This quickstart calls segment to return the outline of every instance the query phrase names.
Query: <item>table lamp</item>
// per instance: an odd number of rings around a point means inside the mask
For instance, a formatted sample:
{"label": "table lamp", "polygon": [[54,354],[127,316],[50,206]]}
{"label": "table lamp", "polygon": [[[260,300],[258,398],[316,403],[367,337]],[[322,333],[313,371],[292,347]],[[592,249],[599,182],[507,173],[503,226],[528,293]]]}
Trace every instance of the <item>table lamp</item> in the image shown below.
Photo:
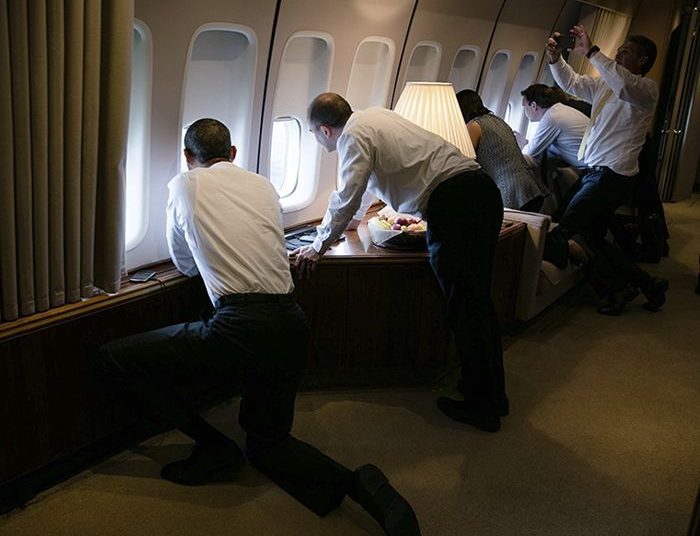
{"label": "table lamp", "polygon": [[394,110],[405,118],[427,130],[439,135],[460,149],[463,154],[469,158],[475,159],[476,155],[467,130],[452,84],[440,82],[408,82],[405,87],[396,105]]}

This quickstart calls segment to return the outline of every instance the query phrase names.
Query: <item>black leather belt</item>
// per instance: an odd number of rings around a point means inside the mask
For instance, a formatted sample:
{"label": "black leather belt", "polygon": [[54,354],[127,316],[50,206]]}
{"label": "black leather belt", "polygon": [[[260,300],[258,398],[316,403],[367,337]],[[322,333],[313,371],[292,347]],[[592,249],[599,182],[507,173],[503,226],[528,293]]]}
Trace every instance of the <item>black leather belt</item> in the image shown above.
{"label": "black leather belt", "polygon": [[232,294],[224,296],[218,299],[216,303],[217,308],[229,305],[236,305],[252,303],[281,303],[291,301],[291,294],[273,294],[251,293],[244,293],[242,294]]}
{"label": "black leather belt", "polygon": [[605,172],[610,170],[610,168],[606,166],[589,166],[586,168],[586,172]]}

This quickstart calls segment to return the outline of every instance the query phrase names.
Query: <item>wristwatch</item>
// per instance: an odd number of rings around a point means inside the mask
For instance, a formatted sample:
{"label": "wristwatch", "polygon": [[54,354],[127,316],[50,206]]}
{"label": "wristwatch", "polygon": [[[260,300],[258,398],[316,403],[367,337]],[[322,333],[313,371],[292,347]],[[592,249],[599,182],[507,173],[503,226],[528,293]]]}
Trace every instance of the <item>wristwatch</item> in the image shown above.
{"label": "wristwatch", "polygon": [[590,59],[592,56],[594,54],[600,50],[600,49],[597,45],[593,45],[586,54],[586,58]]}

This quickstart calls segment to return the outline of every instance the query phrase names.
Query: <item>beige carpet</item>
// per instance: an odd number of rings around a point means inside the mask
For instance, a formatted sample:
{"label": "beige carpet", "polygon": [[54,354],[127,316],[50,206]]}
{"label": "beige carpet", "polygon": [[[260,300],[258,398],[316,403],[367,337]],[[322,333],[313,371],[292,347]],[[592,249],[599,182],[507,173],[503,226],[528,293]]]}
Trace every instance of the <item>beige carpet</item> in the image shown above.
{"label": "beige carpet", "polygon": [[[641,297],[619,318],[602,317],[595,312],[593,294],[584,286],[574,290],[554,308],[506,339],[506,368],[511,410],[500,433],[491,435],[448,421],[433,405],[437,394],[450,392],[449,379],[434,389],[320,393],[300,394],[294,433],[351,467],[370,462],[380,465],[414,506],[425,536],[601,535],[678,536],[686,533],[700,478],[700,297],[694,294],[700,248],[700,199],[696,198],[665,207],[672,231],[671,257],[647,269],[670,279],[671,288],[664,311],[654,314],[641,310]],[[240,482],[191,488],[174,485],[157,478],[161,464],[185,456],[189,447],[186,437],[171,432],[127,451],[43,494],[25,509],[0,518],[0,535],[98,536],[261,535],[382,535],[382,529],[349,499],[326,519],[319,519],[250,467],[245,469]],[[236,438],[242,438],[235,424],[236,404],[210,412],[210,419]]]}

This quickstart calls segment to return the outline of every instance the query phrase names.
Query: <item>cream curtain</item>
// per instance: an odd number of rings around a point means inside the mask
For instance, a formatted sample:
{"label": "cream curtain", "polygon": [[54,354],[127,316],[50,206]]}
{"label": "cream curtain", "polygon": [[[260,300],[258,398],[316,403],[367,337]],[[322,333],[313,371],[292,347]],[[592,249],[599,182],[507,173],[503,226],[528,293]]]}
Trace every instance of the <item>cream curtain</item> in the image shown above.
{"label": "cream curtain", "polygon": [[95,286],[111,293],[119,289],[123,253],[124,201],[124,172],[129,108],[133,2],[126,0],[0,0],[0,159],[5,171],[0,183],[0,321],[6,321],[91,296]]}
{"label": "cream curtain", "polygon": [[[594,14],[592,28],[587,28],[593,44],[597,45],[604,54],[609,57],[614,58],[617,48],[624,43],[626,37],[630,27],[631,20],[630,17],[600,8]],[[589,74],[598,78],[599,74],[592,64],[587,61],[581,61],[580,66],[577,70],[580,74]]]}

